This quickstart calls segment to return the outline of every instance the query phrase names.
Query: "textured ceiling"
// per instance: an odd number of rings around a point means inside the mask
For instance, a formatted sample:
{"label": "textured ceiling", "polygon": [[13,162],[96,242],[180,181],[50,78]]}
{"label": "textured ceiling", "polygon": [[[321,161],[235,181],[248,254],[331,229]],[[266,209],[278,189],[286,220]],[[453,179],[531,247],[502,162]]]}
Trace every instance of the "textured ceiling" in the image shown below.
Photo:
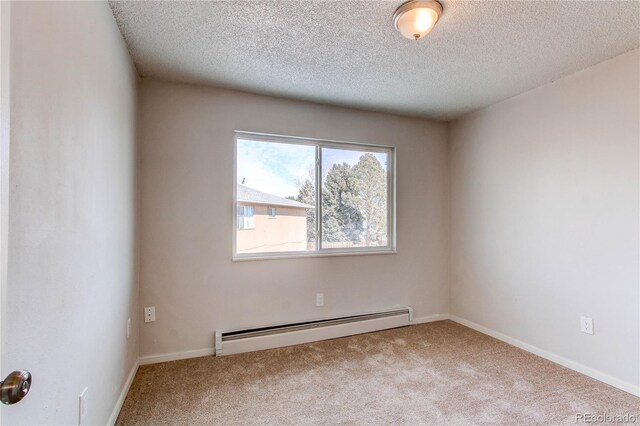
{"label": "textured ceiling", "polygon": [[141,76],[180,82],[212,85],[298,99],[447,120],[523,92],[640,46],[640,2],[587,1],[443,1],[443,16],[431,34],[417,42],[405,39],[392,27],[392,14],[401,1],[325,1],[311,0],[271,1],[152,2],[109,2]]}

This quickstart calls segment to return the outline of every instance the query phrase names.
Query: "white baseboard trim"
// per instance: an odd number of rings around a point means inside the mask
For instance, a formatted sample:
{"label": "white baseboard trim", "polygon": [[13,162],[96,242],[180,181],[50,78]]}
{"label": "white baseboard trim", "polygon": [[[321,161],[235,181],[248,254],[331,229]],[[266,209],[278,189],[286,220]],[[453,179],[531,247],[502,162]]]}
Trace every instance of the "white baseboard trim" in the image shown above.
{"label": "white baseboard trim", "polygon": [[589,367],[556,354],[537,347],[488,328],[465,319],[453,315],[448,316],[453,321],[495,338],[509,344],[568,368],[615,387],[636,396],[640,396],[640,387],[609,375],[598,370]]}
{"label": "white baseboard trim", "polygon": [[145,365],[178,360],[200,357],[214,355],[215,353],[215,348],[204,348],[202,349],[185,351],[151,355],[143,356],[139,358],[139,365]]}
{"label": "white baseboard trim", "polygon": [[129,374],[116,403],[107,424],[110,426],[114,425],[120,412],[135,376],[139,367],[139,360],[136,360]]}
{"label": "white baseboard trim", "polygon": [[414,317],[410,324],[411,325],[426,323],[437,321],[446,320],[450,318],[450,314],[433,314],[435,315],[431,315],[422,317]]}

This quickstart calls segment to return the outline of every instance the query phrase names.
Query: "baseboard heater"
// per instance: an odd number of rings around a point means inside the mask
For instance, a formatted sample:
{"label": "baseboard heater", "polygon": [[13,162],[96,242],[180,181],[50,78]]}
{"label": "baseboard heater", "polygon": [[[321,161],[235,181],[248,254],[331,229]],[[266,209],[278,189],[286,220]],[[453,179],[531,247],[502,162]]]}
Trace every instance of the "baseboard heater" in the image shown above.
{"label": "baseboard heater", "polygon": [[221,329],[215,330],[215,352],[216,356],[228,355],[312,342],[381,330],[409,325],[413,319],[413,311],[411,307],[397,307],[376,312],[309,321],[271,326],[230,331]]}

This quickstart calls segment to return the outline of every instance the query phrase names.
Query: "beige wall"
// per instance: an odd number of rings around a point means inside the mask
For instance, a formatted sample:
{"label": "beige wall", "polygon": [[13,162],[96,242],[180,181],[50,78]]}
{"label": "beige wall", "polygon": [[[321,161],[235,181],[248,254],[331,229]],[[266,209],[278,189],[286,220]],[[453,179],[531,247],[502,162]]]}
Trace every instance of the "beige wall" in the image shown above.
{"label": "beige wall", "polygon": [[[138,356],[138,319],[140,315],[134,272],[134,166],[136,91],[137,78],[126,48],[108,5],[102,2],[11,2],[11,132],[8,278],[2,361],[2,377],[14,369],[29,369],[33,375],[33,387],[28,397],[16,405],[3,408],[3,424],[78,424],[78,395],[88,385],[88,411],[84,424],[106,424],[127,377]],[[126,323],[130,316],[133,321],[131,338],[126,339]]]}
{"label": "beige wall", "polygon": [[[307,247],[307,233],[306,212],[305,208],[297,208],[278,206],[257,205],[246,203],[238,203],[239,206],[253,206],[255,210],[255,229],[236,229],[236,250],[239,254],[244,253],[276,252],[289,251],[305,251]],[[276,207],[276,217],[274,218],[268,216],[268,207]]]}
{"label": "beige wall", "polygon": [[[451,310],[453,314],[599,371],[637,388],[640,374],[639,225],[640,53],[634,50],[555,82],[469,115],[451,126],[452,160],[452,229]],[[579,318],[582,313],[594,318],[595,336],[580,333]]]}
{"label": "beige wall", "polygon": [[[141,259],[140,264],[141,306],[156,306],[157,322],[141,324],[141,355],[149,355],[213,347],[213,333],[216,328],[228,329],[305,320],[366,311],[402,304],[413,305],[417,317],[448,312],[448,158],[446,125],[428,121],[280,99],[211,88],[143,80],[141,85],[139,182]],[[232,262],[233,204],[234,130],[240,130],[397,146],[397,255],[377,255]],[[317,291],[325,294],[325,307],[314,306]]]}

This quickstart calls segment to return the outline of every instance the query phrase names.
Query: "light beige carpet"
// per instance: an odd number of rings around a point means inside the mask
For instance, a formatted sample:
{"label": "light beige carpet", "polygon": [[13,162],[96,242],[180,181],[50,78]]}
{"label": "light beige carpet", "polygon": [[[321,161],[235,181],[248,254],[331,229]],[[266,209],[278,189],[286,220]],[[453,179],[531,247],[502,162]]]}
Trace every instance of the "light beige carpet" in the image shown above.
{"label": "light beige carpet", "polygon": [[315,424],[319,425],[458,424],[575,424],[579,413],[616,415],[633,414],[640,424],[640,399],[629,394],[450,321],[431,323],[303,345],[225,357],[208,357],[144,366],[139,369],[118,419],[118,425],[227,425],[260,424],[289,425]]}

